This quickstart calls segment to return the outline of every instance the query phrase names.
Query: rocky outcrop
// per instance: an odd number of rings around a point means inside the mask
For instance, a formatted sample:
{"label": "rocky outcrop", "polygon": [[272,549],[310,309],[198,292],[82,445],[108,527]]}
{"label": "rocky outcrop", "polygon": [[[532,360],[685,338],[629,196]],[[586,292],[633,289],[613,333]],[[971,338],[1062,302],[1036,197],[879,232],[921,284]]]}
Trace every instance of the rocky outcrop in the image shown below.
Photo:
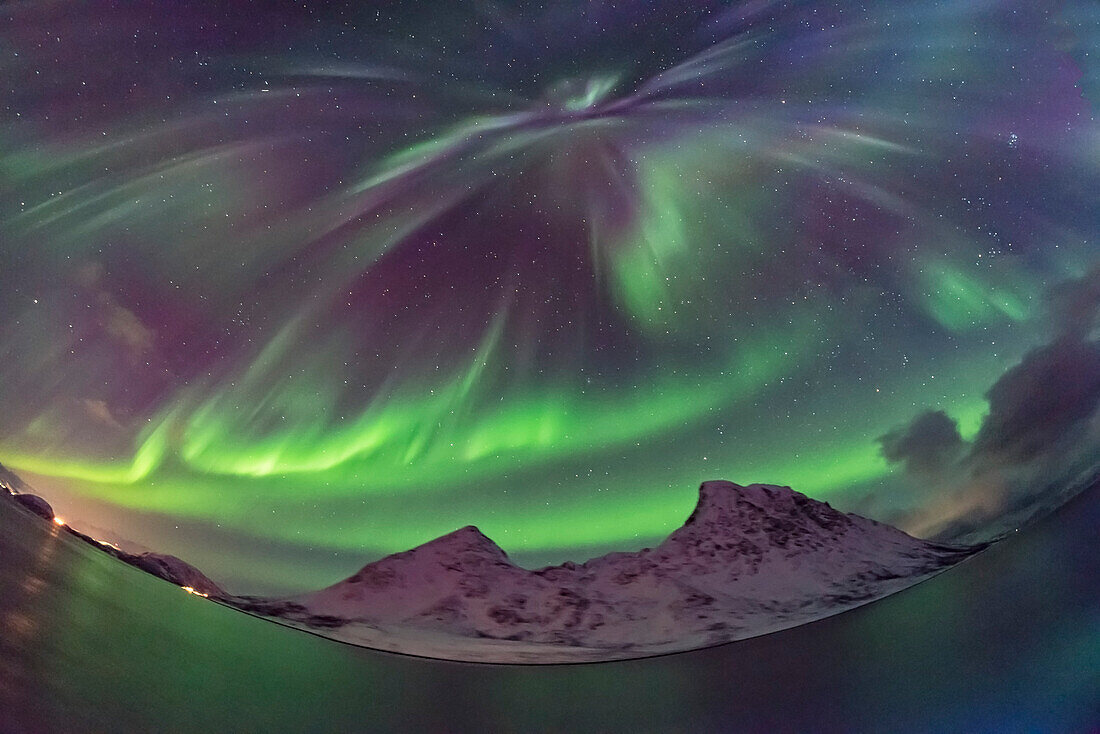
{"label": "rocky outcrop", "polygon": [[136,555],[118,551],[116,555],[131,565],[179,586],[190,589],[198,593],[217,598],[222,598],[230,596],[195,567],[174,556],[154,553],[144,553]]}
{"label": "rocky outcrop", "polygon": [[54,520],[55,516],[52,508],[48,502],[37,495],[25,493],[21,493],[12,495],[15,502],[36,515],[46,520],[50,521]]}

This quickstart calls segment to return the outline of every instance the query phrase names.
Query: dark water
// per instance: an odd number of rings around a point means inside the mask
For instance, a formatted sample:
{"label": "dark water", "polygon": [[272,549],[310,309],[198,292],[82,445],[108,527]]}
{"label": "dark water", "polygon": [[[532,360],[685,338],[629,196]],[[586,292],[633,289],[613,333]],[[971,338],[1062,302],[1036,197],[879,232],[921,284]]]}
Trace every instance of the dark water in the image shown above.
{"label": "dark water", "polygon": [[420,660],[353,648],[267,623],[190,595],[54,532],[51,526],[0,503],[0,715],[3,731],[581,731],[839,731],[1096,732],[1100,716],[1100,491],[1094,489],[1039,525],[927,583],[860,610],[782,633],[713,649],[646,660],[579,666],[482,666]]}

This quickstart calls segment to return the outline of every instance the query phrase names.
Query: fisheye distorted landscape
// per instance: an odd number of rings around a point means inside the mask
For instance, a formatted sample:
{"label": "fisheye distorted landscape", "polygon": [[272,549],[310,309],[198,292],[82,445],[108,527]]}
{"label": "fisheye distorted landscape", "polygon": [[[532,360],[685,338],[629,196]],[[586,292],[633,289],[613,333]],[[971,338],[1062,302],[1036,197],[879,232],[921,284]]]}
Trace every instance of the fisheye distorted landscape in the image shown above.
{"label": "fisheye distorted landscape", "polygon": [[6,485],[44,496],[64,522],[132,558],[149,551],[181,557],[211,579],[210,593],[240,608],[370,647],[457,659],[535,662],[596,660],[690,649],[776,630],[856,606],[927,578],[1060,506],[1100,477],[1100,10],[1088,2],[566,2],[372,3],[225,11],[199,5],[19,3],[3,8],[0,173],[0,454]]}

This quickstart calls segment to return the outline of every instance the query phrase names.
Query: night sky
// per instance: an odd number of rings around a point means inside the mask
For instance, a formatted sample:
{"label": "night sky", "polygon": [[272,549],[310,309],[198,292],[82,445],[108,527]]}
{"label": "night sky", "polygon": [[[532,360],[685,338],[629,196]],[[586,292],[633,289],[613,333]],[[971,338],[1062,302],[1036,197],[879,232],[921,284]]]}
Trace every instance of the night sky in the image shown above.
{"label": "night sky", "polygon": [[1100,465],[1100,123],[1100,8],[1087,0],[844,2],[496,2],[251,4],[229,12],[199,3],[14,3],[0,11],[0,461],[30,482],[75,526],[188,558],[234,591],[321,587],[375,558],[474,523],[526,566],[651,545],[686,519],[702,479],[779,483],[927,537],[969,540],[1005,532],[1094,477]]}

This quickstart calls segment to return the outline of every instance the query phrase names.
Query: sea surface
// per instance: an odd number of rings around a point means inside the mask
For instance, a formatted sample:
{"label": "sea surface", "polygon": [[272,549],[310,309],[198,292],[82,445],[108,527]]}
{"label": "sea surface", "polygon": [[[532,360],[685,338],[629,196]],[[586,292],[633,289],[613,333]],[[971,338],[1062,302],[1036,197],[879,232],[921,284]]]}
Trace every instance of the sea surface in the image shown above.
{"label": "sea surface", "polygon": [[1094,487],[1045,520],[925,583],[856,610],[784,632],[704,650],[626,662],[553,666],[474,665],[413,658],[352,647],[266,622],[196,596],[129,567],[2,501],[0,508],[0,732],[250,731],[254,732],[395,731],[458,732],[521,731],[1100,732],[1100,489]]}

